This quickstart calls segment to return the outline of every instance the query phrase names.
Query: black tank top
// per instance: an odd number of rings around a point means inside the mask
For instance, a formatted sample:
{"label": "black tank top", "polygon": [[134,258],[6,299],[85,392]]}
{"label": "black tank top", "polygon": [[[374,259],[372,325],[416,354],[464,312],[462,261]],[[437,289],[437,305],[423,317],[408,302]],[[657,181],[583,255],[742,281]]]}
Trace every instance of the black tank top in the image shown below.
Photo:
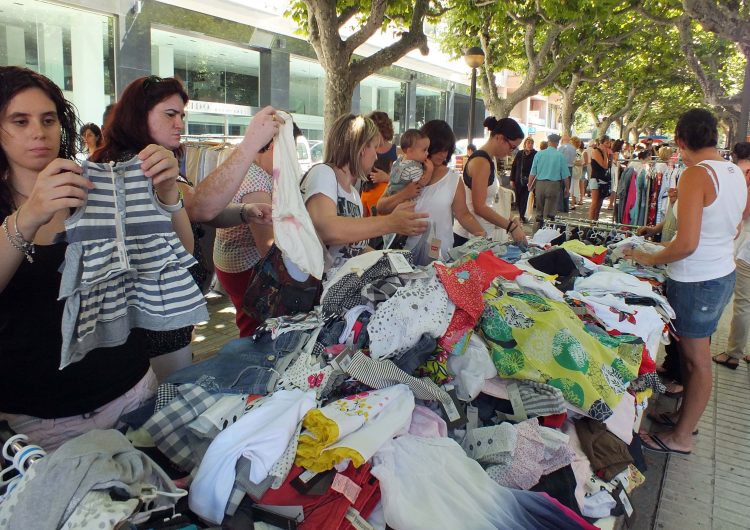
{"label": "black tank top", "polygon": [[100,348],[89,352],[83,360],[59,370],[62,341],[61,324],[65,300],[57,301],[62,276],[58,270],[63,262],[67,245],[63,242],[50,245],[37,245],[33,264],[23,260],[15,274],[0,295],[0,355],[3,377],[0,387],[0,411],[5,413],[24,414],[44,418],[60,418],[90,412],[121,396],[140,381],[150,367],[142,330],[134,330],[124,345],[112,348]]}
{"label": "black tank top", "polygon": [[485,158],[490,163],[490,175],[488,181],[488,186],[493,184],[495,177],[495,165],[492,157],[484,150],[477,150],[464,162],[463,171],[463,180],[466,186],[470,189],[472,188],[472,179],[468,172],[468,165],[471,160],[477,157]]}
{"label": "black tank top", "polygon": [[[607,172],[607,168],[602,166],[591,156],[592,178],[597,179],[595,180],[606,182],[611,181],[611,175]],[[604,154],[601,150],[597,148],[597,152],[598,150],[602,156],[606,158]]]}

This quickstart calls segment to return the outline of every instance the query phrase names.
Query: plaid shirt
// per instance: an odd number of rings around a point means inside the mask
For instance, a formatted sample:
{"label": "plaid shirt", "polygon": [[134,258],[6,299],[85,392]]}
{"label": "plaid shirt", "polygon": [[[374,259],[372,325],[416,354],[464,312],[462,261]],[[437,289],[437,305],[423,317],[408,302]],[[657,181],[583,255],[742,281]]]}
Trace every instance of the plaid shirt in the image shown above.
{"label": "plaid shirt", "polygon": [[200,437],[189,428],[190,424],[211,406],[219,400],[222,395],[212,395],[200,386],[192,384],[185,384],[178,387],[179,396],[175,398],[153,415],[143,426],[151,436],[159,450],[163,453],[176,465],[185,470],[192,470],[198,466],[211,441]]}

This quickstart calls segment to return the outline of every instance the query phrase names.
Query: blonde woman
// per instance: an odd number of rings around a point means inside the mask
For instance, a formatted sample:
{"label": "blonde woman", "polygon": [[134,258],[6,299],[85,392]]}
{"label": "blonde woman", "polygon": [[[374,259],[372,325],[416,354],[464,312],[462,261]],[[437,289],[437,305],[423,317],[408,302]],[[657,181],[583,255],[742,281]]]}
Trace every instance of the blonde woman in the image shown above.
{"label": "blonde woman", "polygon": [[318,235],[329,251],[332,261],[326,264],[326,270],[340,266],[348,259],[371,249],[366,245],[369,239],[391,233],[396,233],[409,236],[421,234],[427,229],[427,222],[423,220],[428,214],[415,212],[413,203],[400,203],[390,214],[364,218],[362,202],[354,184],[358,181],[364,181],[370,173],[377,158],[377,151],[381,138],[379,129],[370,118],[350,114],[342,116],[333,123],[326,138],[324,157],[324,163],[314,166],[308,173],[303,185],[306,206]]}

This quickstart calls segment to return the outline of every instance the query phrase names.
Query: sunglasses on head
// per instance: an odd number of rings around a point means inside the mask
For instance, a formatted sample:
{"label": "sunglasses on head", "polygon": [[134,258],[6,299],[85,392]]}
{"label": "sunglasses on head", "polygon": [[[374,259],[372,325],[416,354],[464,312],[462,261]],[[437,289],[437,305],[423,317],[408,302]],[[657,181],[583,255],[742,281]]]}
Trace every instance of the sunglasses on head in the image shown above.
{"label": "sunglasses on head", "polygon": [[146,77],[143,81],[142,88],[143,86],[144,91],[148,91],[152,87],[162,82],[164,78],[154,75]]}

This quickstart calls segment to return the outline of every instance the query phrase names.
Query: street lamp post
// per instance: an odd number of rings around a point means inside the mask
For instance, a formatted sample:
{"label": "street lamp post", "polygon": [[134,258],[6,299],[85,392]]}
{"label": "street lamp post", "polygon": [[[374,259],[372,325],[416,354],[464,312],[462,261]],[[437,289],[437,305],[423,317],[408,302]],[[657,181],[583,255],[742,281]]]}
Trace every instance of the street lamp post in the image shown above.
{"label": "street lamp post", "polygon": [[468,125],[468,144],[473,143],[473,136],[476,98],[476,69],[482,66],[485,60],[485,55],[483,50],[479,47],[471,47],[464,53],[464,59],[467,65],[472,69],[469,118]]}

